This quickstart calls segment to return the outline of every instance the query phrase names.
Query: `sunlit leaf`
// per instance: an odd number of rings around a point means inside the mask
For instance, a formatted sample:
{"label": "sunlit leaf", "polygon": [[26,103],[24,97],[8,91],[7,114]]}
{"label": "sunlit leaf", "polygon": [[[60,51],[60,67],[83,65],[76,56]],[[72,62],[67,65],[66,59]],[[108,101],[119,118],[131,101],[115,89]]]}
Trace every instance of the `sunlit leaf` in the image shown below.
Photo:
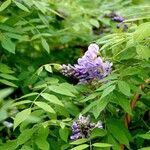
{"label": "sunlit leaf", "polygon": [[14,119],[14,125],[13,129],[14,129],[21,123],[25,120],[27,119],[31,112],[31,108],[26,108],[28,109],[25,109],[22,111],[18,113],[17,114]]}
{"label": "sunlit leaf", "polygon": [[7,8],[11,3],[11,0],[6,0],[5,3],[4,1],[0,7],[0,12]]}
{"label": "sunlit leaf", "polygon": [[55,112],[51,106],[44,102],[34,102],[34,104],[46,111],[51,113],[55,113]]}

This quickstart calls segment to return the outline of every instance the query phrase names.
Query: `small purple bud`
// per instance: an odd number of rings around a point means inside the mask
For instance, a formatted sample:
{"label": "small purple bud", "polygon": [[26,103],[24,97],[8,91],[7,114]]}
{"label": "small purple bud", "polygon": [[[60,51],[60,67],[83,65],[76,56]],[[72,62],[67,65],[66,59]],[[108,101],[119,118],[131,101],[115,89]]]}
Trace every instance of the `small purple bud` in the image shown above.
{"label": "small purple bud", "polygon": [[94,53],[98,54],[99,50],[99,46],[96,44],[90,44],[88,48],[88,51],[92,51]]}
{"label": "small purple bud", "polygon": [[69,138],[72,140],[78,140],[76,139],[82,138],[82,137],[81,133],[78,133],[73,135]]}
{"label": "small purple bud", "polygon": [[75,122],[73,122],[72,127],[73,130],[76,130],[78,128],[78,124]]}
{"label": "small purple bud", "polygon": [[111,19],[114,21],[119,22],[123,22],[124,20],[124,18],[119,16],[115,16]]}

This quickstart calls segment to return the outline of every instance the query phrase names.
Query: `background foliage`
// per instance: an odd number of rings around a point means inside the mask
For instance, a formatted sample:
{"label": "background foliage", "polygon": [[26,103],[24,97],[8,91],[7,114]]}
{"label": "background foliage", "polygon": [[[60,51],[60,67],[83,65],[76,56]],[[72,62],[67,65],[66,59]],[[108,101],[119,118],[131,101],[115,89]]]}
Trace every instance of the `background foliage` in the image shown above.
{"label": "background foliage", "polygon": [[[150,15],[148,1],[144,0],[116,0],[112,1],[104,0],[73,0],[0,0],[0,88],[0,150],[63,150],[68,149],[79,150],[91,148],[91,143],[85,139],[72,142],[70,139],[71,131],[71,125],[74,119],[77,119],[80,113],[84,115],[91,114],[91,119],[95,122],[99,120],[103,122],[104,129],[94,130],[91,135],[92,145],[92,149],[97,150],[102,149],[107,150],[111,149],[116,150],[130,149],[135,150],[146,150],[150,149],[149,145],[150,135],[149,131],[150,127],[150,113],[149,109],[150,105],[150,80],[150,41]],[[74,79],[67,78],[63,76],[58,72],[59,64],[75,63],[79,57],[83,55],[88,46],[91,42],[96,42],[100,47],[100,55],[106,59],[113,63],[112,73],[107,77],[95,84],[91,85],[78,85]],[[112,20],[109,16],[113,11],[125,18],[124,22],[117,27],[118,23]]]}

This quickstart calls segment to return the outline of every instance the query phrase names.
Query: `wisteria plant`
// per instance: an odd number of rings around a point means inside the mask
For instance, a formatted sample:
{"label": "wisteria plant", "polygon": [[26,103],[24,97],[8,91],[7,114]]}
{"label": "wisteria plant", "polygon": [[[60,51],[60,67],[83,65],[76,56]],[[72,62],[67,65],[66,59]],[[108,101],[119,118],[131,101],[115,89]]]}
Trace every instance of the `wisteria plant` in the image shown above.
{"label": "wisteria plant", "polygon": [[0,100],[0,150],[101,150],[150,150],[150,23],[149,0],[115,0],[111,1],[105,0],[40,0],[1,0],[0,3]]}

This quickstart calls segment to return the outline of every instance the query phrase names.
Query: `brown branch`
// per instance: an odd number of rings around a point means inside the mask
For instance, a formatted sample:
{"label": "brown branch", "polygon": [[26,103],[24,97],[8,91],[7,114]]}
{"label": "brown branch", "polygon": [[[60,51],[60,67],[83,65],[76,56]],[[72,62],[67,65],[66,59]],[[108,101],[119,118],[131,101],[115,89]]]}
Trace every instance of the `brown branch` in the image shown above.
{"label": "brown branch", "polygon": [[[142,94],[136,93],[135,92],[133,99],[132,99],[130,104],[132,111],[133,111],[136,106],[137,101],[140,99],[141,95]],[[125,126],[128,128],[130,124],[131,120],[132,119],[130,114],[126,113],[125,116],[124,123],[125,121]],[[145,85],[143,84],[142,85],[141,84],[139,88],[142,92],[145,88]],[[145,81],[146,84],[150,84],[150,78]],[[122,143],[121,148],[121,150],[124,150],[124,146]]]}

